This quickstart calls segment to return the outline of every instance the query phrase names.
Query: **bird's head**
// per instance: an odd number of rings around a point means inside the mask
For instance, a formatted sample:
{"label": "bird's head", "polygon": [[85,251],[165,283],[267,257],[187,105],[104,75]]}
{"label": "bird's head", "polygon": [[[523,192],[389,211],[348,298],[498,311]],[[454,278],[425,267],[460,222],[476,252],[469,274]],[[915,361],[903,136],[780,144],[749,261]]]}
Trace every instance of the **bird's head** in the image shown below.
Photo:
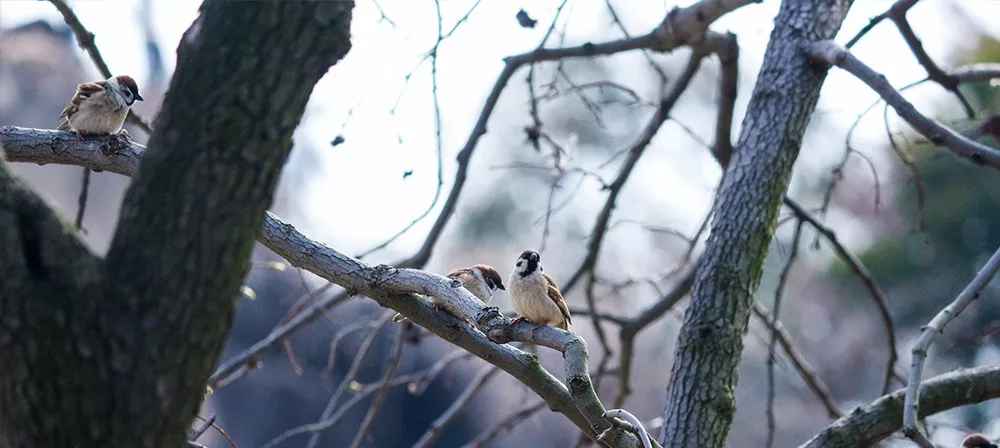
{"label": "bird's head", "polygon": [[540,255],[536,252],[532,250],[526,250],[521,253],[516,262],[514,270],[520,277],[525,277],[536,271],[541,271],[542,269],[540,263]]}
{"label": "bird's head", "polygon": [[110,79],[109,81],[113,84],[118,92],[124,99],[127,105],[130,106],[136,101],[142,101],[143,99],[139,93],[137,84],[134,79],[127,75],[121,75]]}
{"label": "bird's head", "polygon": [[480,264],[473,267],[478,275],[485,283],[491,292],[498,290],[506,290],[500,275],[492,266]]}

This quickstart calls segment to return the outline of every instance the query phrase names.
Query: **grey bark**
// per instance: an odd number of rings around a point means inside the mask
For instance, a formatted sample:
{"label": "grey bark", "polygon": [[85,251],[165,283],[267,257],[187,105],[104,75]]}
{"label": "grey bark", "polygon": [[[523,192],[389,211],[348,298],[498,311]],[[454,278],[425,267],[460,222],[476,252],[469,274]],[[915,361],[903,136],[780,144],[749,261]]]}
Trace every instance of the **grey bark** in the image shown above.
{"label": "grey bark", "polygon": [[697,271],[691,305],[686,312],[675,352],[664,413],[665,422],[661,439],[663,445],[671,447],[724,447],[735,409],[735,392],[737,372],[754,294],[761,276],[762,265],[772,238],[777,215],[806,126],[817,102],[825,71],[811,65],[803,48],[805,44],[831,38],[836,34],[851,4],[850,0],[786,0],[782,4],[743,124],[741,135],[719,191],[711,234]]}
{"label": "grey bark", "polygon": [[352,2],[232,2],[209,0],[202,5],[200,17],[183,38],[178,53],[178,65],[137,177],[128,191],[110,251],[104,260],[89,253],[79,242],[76,233],[0,165],[0,346],[0,447],[124,446],[179,447],[204,395],[204,388],[230,327],[234,299],[248,267],[250,252],[291,145],[291,138],[315,82],[348,50]]}
{"label": "grey bark", "polygon": [[[905,390],[901,389],[855,409],[851,414],[838,420],[804,444],[799,448],[851,448],[872,446],[902,428],[903,410]],[[921,387],[921,404],[918,414],[921,418],[956,407],[973,404],[1000,397],[1000,366],[989,366],[954,371],[924,381]]]}

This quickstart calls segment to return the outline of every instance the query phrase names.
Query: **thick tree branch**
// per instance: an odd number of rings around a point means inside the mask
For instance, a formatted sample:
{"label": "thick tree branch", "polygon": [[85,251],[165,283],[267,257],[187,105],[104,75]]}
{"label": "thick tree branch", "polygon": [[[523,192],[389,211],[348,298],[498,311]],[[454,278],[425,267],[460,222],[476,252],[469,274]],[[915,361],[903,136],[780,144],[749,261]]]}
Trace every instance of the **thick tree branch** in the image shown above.
{"label": "thick tree branch", "polygon": [[988,146],[972,140],[923,115],[909,102],[880,74],[874,71],[851,54],[832,41],[824,41],[811,44],[805,47],[811,57],[818,62],[839,67],[849,72],[867,85],[884,99],[897,113],[902,118],[923,136],[935,144],[945,146],[956,154],[965,157],[978,164],[1000,169],[1000,150]]}
{"label": "thick tree branch", "polygon": [[926,326],[922,328],[920,337],[913,347],[911,364],[905,396],[905,404],[903,418],[903,433],[919,445],[926,448],[933,448],[933,444],[925,437],[918,425],[917,417],[921,405],[920,388],[924,364],[930,348],[938,334],[943,333],[944,327],[960,314],[971,302],[977,299],[982,291],[994,277],[1000,268],[1000,248],[991,257],[972,280],[951,303],[939,312]]}
{"label": "thick tree branch", "polygon": [[[905,391],[901,389],[858,408],[849,415],[838,420],[810,440],[803,444],[798,448],[854,448],[874,445],[901,428]],[[974,404],[1000,397],[1000,365],[976,368],[956,370],[930,379],[922,384],[920,395],[922,396],[919,417],[921,418],[964,405]]]}

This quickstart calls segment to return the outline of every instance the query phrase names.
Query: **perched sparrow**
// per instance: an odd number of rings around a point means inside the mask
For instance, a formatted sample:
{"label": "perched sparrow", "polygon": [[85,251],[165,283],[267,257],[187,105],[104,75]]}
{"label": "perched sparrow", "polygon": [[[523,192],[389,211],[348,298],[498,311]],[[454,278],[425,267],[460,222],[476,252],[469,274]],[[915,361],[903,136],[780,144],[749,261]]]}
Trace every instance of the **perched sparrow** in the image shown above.
{"label": "perched sparrow", "polygon": [[130,107],[134,102],[144,100],[139,94],[136,82],[129,76],[121,75],[101,81],[79,84],[72,99],[62,112],[58,129],[63,130],[71,130],[82,136],[87,135],[105,135],[116,134],[121,130]]}
{"label": "perched sparrow", "polygon": [[544,272],[540,263],[540,256],[536,251],[526,250],[521,254],[517,260],[509,281],[511,298],[515,311],[524,319],[537,324],[554,326],[565,330],[569,330],[571,319],[567,304],[554,280]]}
{"label": "perched sparrow", "polygon": [[982,434],[971,434],[964,439],[962,443],[962,448],[997,448],[997,445],[993,443]]}
{"label": "perched sparrow", "polygon": [[[488,303],[492,298],[496,290],[506,290],[499,273],[492,266],[481,264],[477,264],[470,267],[457,269],[451,272],[446,276],[452,279],[461,282],[463,287],[484,303]],[[431,296],[431,303],[437,306],[444,306],[445,304]],[[405,319],[402,315],[396,314],[392,321],[399,322]]]}

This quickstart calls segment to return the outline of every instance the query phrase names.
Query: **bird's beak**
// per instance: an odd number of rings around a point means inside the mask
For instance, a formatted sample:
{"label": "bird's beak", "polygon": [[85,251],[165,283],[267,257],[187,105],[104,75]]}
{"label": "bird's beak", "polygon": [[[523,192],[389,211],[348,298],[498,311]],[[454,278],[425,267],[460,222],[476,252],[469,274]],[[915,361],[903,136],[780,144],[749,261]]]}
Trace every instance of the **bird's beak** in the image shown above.
{"label": "bird's beak", "polygon": [[142,96],[137,93],[136,92],[135,99],[137,101],[142,101],[145,99]]}
{"label": "bird's beak", "polygon": [[505,288],[503,284],[502,283],[497,285],[498,289],[503,290],[505,290]]}

